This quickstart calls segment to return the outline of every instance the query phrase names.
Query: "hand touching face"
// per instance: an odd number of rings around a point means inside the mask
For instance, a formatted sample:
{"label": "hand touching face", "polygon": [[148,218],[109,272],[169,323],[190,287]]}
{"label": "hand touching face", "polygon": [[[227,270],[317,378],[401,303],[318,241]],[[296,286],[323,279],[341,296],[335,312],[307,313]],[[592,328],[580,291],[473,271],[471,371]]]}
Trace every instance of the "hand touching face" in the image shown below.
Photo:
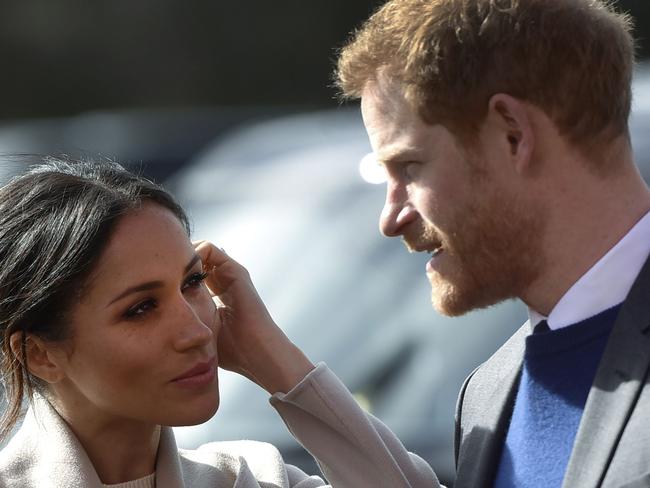
{"label": "hand touching face", "polygon": [[288,391],[303,378],[314,367],[304,355],[286,336],[273,320],[257,292],[246,269],[230,257],[222,250],[207,241],[199,241],[195,243],[196,253],[200,255],[207,273],[206,282],[211,291],[225,305],[220,308],[221,324],[218,341],[219,349],[220,367],[234,371],[247,377],[269,392]]}

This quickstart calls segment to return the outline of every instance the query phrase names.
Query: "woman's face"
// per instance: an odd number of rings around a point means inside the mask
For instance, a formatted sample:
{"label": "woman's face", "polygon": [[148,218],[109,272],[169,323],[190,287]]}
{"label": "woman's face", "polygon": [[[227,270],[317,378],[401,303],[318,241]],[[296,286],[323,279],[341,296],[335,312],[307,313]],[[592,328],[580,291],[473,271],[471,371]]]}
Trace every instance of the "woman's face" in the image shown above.
{"label": "woman's face", "polygon": [[203,282],[202,265],[181,223],[169,210],[148,202],[141,208],[126,215],[119,221],[79,303],[70,311],[72,338],[61,348],[64,379],[53,386],[58,402],[68,415],[89,414],[166,425],[189,425],[203,422],[215,414],[219,403],[218,382],[216,374],[216,337],[220,323],[211,295]]}

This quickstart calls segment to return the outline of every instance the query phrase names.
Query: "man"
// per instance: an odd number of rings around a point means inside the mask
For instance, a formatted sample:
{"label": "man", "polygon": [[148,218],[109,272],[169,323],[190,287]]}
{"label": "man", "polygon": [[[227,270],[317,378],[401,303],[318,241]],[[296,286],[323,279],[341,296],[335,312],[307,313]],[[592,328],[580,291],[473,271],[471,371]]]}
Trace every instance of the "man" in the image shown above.
{"label": "man", "polygon": [[374,152],[387,173],[387,194],[379,225],[386,236],[400,236],[409,250],[432,254],[425,270],[432,286],[432,304],[442,314],[457,315],[517,296],[529,306],[530,320],[465,382],[459,397],[456,422],[457,487],[571,487],[650,486],[650,387],[648,380],[650,349],[650,194],[633,161],[628,130],[634,50],[629,19],[601,0],[392,0],[374,14],[342,51],[338,65],[338,83],[345,98],[360,98],[363,118]]}

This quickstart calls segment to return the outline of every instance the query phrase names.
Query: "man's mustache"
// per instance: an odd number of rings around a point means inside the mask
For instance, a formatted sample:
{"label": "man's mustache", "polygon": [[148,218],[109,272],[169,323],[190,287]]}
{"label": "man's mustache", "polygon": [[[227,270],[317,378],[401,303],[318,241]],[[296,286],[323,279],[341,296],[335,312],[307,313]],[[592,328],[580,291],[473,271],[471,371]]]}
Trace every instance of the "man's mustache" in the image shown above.
{"label": "man's mustache", "polygon": [[414,232],[411,234],[404,234],[402,237],[402,242],[409,252],[413,252],[432,251],[442,245],[444,241],[442,237],[438,232],[431,228],[427,228],[418,232]]}

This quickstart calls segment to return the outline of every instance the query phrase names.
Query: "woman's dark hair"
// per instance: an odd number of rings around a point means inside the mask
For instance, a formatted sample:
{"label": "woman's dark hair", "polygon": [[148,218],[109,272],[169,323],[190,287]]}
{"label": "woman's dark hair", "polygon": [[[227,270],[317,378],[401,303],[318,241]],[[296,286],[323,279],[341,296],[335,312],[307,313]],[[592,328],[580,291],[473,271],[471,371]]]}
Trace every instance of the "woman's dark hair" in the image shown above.
{"label": "woman's dark hair", "polygon": [[[81,298],[80,294],[104,249],[118,220],[124,215],[148,202],[153,202],[166,208],[176,215],[189,233],[189,224],[185,213],[170,194],[153,182],[129,172],[117,163],[106,161],[73,161],[47,157],[44,162],[0,188],[0,330],[2,337],[0,364],[6,395],[7,407],[0,420],[0,441],[6,437],[20,417],[23,397],[31,399],[34,391],[43,388],[43,382],[28,372],[25,346],[28,334],[46,341],[61,341],[70,337],[66,316],[72,305]],[[22,334],[22,357],[11,352],[10,337],[17,332]]]}

